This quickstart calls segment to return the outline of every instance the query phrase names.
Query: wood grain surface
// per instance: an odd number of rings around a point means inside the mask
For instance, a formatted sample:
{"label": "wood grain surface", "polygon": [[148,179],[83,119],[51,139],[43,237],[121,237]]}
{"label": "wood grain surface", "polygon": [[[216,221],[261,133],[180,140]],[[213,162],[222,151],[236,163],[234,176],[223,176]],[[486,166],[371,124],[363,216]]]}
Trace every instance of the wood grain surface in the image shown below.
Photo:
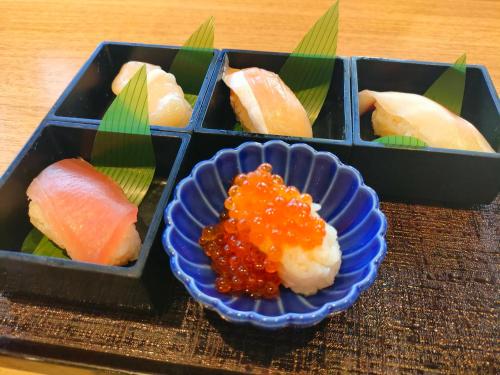
{"label": "wood grain surface", "polygon": [[[105,40],[179,45],[183,43],[190,33],[211,14],[216,18],[216,47],[277,51],[291,51],[315,20],[332,4],[332,0],[255,0],[251,1],[219,0],[100,1],[93,0],[79,1],[61,0],[38,1],[0,0],[0,174],[5,169],[98,43]],[[418,0],[410,1],[388,0],[350,0],[341,2],[338,53],[344,56],[362,55],[450,62],[466,51],[469,63],[484,64],[489,70],[497,89],[500,85],[500,0]]]}
{"label": "wood grain surface", "polygon": [[[0,346],[5,349],[5,338],[15,338],[18,346],[13,348],[31,355],[48,355],[59,360],[74,359],[107,367],[157,372],[170,370],[179,373],[189,364],[188,372],[195,373],[203,366],[228,371],[323,373],[498,373],[500,359],[498,321],[500,221],[500,201],[499,197],[493,204],[469,210],[386,203],[381,206],[389,221],[388,240],[389,252],[376,282],[351,309],[326,320],[317,327],[304,330],[286,330],[271,334],[254,329],[227,324],[195,303],[172,277],[166,280],[172,284],[168,297],[172,301],[160,315],[144,315],[21,300],[16,302],[0,296]],[[180,45],[199,24],[212,14],[216,19],[216,47],[277,51],[290,51],[319,16],[332,4],[332,0],[264,0],[242,1],[233,0],[87,1],[54,0],[40,1],[0,0],[0,174],[4,171],[69,82],[97,45],[105,40]],[[500,1],[496,0],[343,0],[340,6],[340,28],[338,54],[345,56],[362,55],[450,62],[466,51],[469,63],[487,66],[497,90],[500,85]],[[60,368],[21,365],[19,360],[0,356],[0,373],[64,373]],[[45,344],[43,353],[35,350],[36,344]]]}
{"label": "wood grain surface", "polygon": [[[406,373],[497,374],[500,368],[498,326],[498,307],[500,259],[500,196],[493,204],[468,210],[383,202],[382,209],[388,220],[388,253],[381,267],[376,281],[349,310],[326,319],[313,328],[270,332],[224,322],[215,313],[205,310],[188,295],[183,286],[167,273],[163,282],[168,285],[161,314],[144,314],[26,300],[11,300],[0,297],[0,332],[5,336],[0,341],[0,348],[23,352],[30,356],[41,355],[60,360],[72,360],[108,367],[138,371],[207,374],[203,367],[219,371],[266,373],[270,372],[311,374],[354,373],[392,374]],[[159,248],[158,255],[166,257]]]}

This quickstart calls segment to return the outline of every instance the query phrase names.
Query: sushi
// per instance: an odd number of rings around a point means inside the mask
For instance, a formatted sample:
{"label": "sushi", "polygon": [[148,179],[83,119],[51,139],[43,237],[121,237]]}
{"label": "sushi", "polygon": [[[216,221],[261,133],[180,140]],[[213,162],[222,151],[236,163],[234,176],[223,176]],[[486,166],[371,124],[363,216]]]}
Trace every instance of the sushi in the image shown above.
{"label": "sushi", "polygon": [[227,67],[222,79],[230,90],[230,102],[237,118],[241,123],[244,129],[250,132],[291,136],[312,137],[311,125],[304,107],[287,85],[283,82],[277,74],[266,70],[254,67],[239,70]]}
{"label": "sushi", "polygon": [[364,90],[359,93],[359,110],[360,116],[373,109],[372,122],[374,133],[379,136],[397,135],[410,136],[417,138],[424,142],[429,146],[443,148],[488,152],[495,152],[484,137],[471,123],[451,112],[441,105],[423,96],[409,93],[393,92],[380,92]]}
{"label": "sushi", "polygon": [[280,285],[290,288],[293,292],[305,295],[311,295],[333,284],[336,275],[340,269],[341,253],[335,228],[326,223],[318,214],[319,205],[313,204],[311,195],[301,193],[294,187],[286,186],[280,176],[272,174],[272,166],[265,163],[252,172],[236,176],[233,186],[229,189],[224,211],[218,224],[204,227],[199,242],[206,254],[211,258],[213,270],[217,273],[216,288],[220,293],[244,293],[256,298],[272,298],[278,295]]}
{"label": "sushi", "polygon": [[101,173],[90,164],[81,159],[65,159],[49,165],[32,181],[27,190],[27,196],[29,200],[29,215],[31,223],[57,245],[65,250],[71,259],[86,262],[108,265],[123,265],[137,258],[141,247],[141,240],[135,226],[137,220],[138,208],[128,201],[121,187],[109,177]]}
{"label": "sushi", "polygon": [[149,119],[151,124],[163,126],[183,127],[187,126],[192,114],[192,108],[185,98],[182,88],[176,82],[175,76],[162,70],[159,66],[135,61],[130,61],[123,65],[120,71],[112,83],[112,91],[117,96],[138,70],[144,65],[146,65],[148,93],[148,97]]}

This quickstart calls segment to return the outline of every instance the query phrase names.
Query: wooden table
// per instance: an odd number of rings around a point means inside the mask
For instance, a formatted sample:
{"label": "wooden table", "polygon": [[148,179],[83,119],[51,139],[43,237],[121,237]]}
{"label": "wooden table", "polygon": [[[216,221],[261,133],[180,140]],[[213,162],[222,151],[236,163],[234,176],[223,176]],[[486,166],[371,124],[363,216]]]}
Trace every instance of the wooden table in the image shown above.
{"label": "wooden table", "polygon": [[[321,371],[388,372],[493,371],[498,365],[498,311],[491,300],[480,300],[499,293],[495,275],[498,271],[499,202],[495,203],[472,210],[457,210],[384,203],[383,208],[389,220],[388,242],[390,251],[376,283],[347,314],[338,315],[316,329],[294,334],[296,346],[287,346],[288,335],[279,333],[273,340],[287,350],[265,346],[270,353],[261,353],[258,348],[247,347],[257,335],[256,330],[227,327],[212,314],[206,313],[190,300],[179,286],[178,308],[191,314],[177,327],[180,331],[164,340],[193,340],[182,333],[186,325],[207,335],[203,353],[196,352],[200,347],[186,348],[193,363],[232,370]],[[333,1],[269,0],[240,1],[170,0],[149,1],[147,5],[131,1],[2,1],[0,7],[0,172],[4,171],[71,79],[99,42],[107,40],[180,45],[210,14],[216,17],[216,47],[277,51],[291,51],[302,36]],[[493,0],[460,1],[452,0],[343,0],[340,6],[340,30],[338,55],[363,55],[450,62],[466,51],[469,63],[486,65],[497,88],[500,84],[500,2]],[[36,337],[36,325],[28,326],[28,315],[40,320],[38,329],[62,329],[48,333],[54,345],[65,337],[77,337],[70,345],[86,348],[85,335],[92,335],[94,327],[110,337],[111,345],[100,349],[113,353],[129,348],[127,355],[143,357],[153,362],[161,358],[161,333],[170,324],[159,318],[100,313],[91,309],[66,311],[64,306],[30,306],[0,298],[0,334],[12,334],[12,321],[17,319],[19,336]],[[22,365],[17,360],[0,357],[0,375]],[[463,245],[476,250],[475,257],[463,259],[458,255]],[[205,362],[218,351],[228,358],[226,362]],[[459,311],[461,297],[472,307],[470,311]],[[436,245],[435,232],[452,243]],[[24,370],[42,372],[49,370],[22,364]],[[451,282],[448,297],[441,287],[443,282]],[[466,268],[483,265],[491,272]],[[88,327],[86,332],[77,330],[79,321]],[[432,307],[420,300],[433,297]],[[200,327],[188,320],[203,319]],[[88,336],[88,346],[98,345]],[[70,319],[64,331],[62,321]],[[109,329],[116,322],[118,332]],[[231,332],[243,335],[240,341]]]}
{"label": "wooden table", "polygon": [[[183,43],[190,33],[211,14],[216,18],[216,47],[277,51],[291,51],[308,29],[333,1],[317,0],[306,2],[299,0],[284,0],[274,1],[256,0],[247,2],[230,0],[209,1],[205,0],[169,0],[149,1],[147,6],[131,1],[12,1],[1,0],[0,8],[0,173],[6,168],[46,113],[99,42],[106,40],[179,45]],[[451,0],[422,0],[408,1],[386,0],[351,0],[341,2],[338,54],[344,56],[363,55],[451,62],[466,51],[469,63],[484,64],[489,70],[496,87],[500,87],[500,2],[493,0],[461,1]]]}

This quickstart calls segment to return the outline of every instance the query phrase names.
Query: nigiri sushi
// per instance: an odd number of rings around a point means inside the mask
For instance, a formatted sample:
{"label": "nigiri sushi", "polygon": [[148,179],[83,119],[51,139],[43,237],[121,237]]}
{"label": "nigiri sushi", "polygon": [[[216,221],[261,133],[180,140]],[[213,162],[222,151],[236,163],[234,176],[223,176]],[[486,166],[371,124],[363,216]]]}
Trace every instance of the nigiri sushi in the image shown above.
{"label": "nigiri sushi", "polygon": [[273,298],[279,294],[279,285],[282,284],[296,293],[311,295],[331,285],[340,268],[341,260],[341,253],[335,228],[326,223],[317,213],[320,206],[312,203],[311,195],[300,193],[296,188],[286,186],[280,176],[271,174],[272,168],[269,164],[262,164],[256,171],[237,176],[224,204],[226,209],[219,224],[204,228],[199,243],[212,261],[212,267],[217,274],[216,289],[222,293],[245,293],[255,297]]}
{"label": "nigiri sushi", "polygon": [[230,102],[237,118],[247,131],[265,134],[272,134],[292,136],[312,137],[311,125],[304,107],[290,89],[280,78],[277,74],[266,70],[254,67],[239,70],[228,67],[224,73],[223,80],[230,89]]}
{"label": "nigiri sushi", "polygon": [[372,123],[375,134],[379,136],[396,135],[410,136],[420,139],[429,146],[434,147],[487,152],[495,152],[480,132],[469,122],[432,100],[420,95],[408,93],[394,92],[380,92],[364,90],[359,93],[359,110],[360,116],[372,109],[375,109],[372,115]]}
{"label": "nigiri sushi", "polygon": [[101,173],[90,164],[81,159],[64,159],[47,167],[32,181],[27,190],[29,202],[29,215],[31,223],[51,240],[66,251],[71,259],[86,262],[108,265],[122,265],[137,259],[141,245],[141,240],[135,226],[137,220],[138,208],[128,201],[121,187],[109,177]]}
{"label": "nigiri sushi", "polygon": [[185,98],[182,88],[176,82],[175,76],[162,70],[159,66],[135,61],[130,61],[123,65],[119,73],[115,78],[112,84],[112,91],[117,96],[133,76],[143,65],[146,65],[148,92],[148,97],[149,119],[151,124],[155,125],[179,127],[184,127],[188,124],[192,114],[192,108]]}

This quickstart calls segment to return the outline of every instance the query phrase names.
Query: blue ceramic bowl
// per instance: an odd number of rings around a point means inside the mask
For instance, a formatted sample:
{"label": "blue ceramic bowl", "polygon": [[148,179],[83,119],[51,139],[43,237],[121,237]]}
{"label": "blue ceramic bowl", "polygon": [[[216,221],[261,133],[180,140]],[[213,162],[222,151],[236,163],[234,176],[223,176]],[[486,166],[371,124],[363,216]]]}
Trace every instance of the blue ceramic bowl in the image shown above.
{"label": "blue ceramic bowl", "polygon": [[[379,208],[379,201],[375,192],[364,184],[358,171],[343,164],[332,153],[318,152],[304,144],[290,145],[281,141],[270,141],[263,144],[252,142],[243,143],[236,149],[222,149],[211,159],[197,164],[190,175],[178,184],[173,201],[166,207],[165,218],[167,226],[163,236],[163,244],[170,257],[171,268],[175,276],[182,282],[193,297],[208,308],[216,311],[225,319],[232,322],[246,322],[263,328],[274,329],[289,326],[312,326],[330,314],[347,309],[355,302],[361,292],[372,284],[376,276],[378,267],[386,252],[385,234],[386,220]],[[197,243],[203,227],[218,222],[227,191],[236,175],[254,170],[264,161],[273,165],[273,173],[281,175],[286,183],[312,195],[314,202],[320,203],[322,207],[318,214],[337,229],[342,256],[341,267],[333,285],[305,298],[282,286],[279,298],[268,300],[222,294],[216,291],[214,284],[216,276],[210,266],[210,260]]]}

